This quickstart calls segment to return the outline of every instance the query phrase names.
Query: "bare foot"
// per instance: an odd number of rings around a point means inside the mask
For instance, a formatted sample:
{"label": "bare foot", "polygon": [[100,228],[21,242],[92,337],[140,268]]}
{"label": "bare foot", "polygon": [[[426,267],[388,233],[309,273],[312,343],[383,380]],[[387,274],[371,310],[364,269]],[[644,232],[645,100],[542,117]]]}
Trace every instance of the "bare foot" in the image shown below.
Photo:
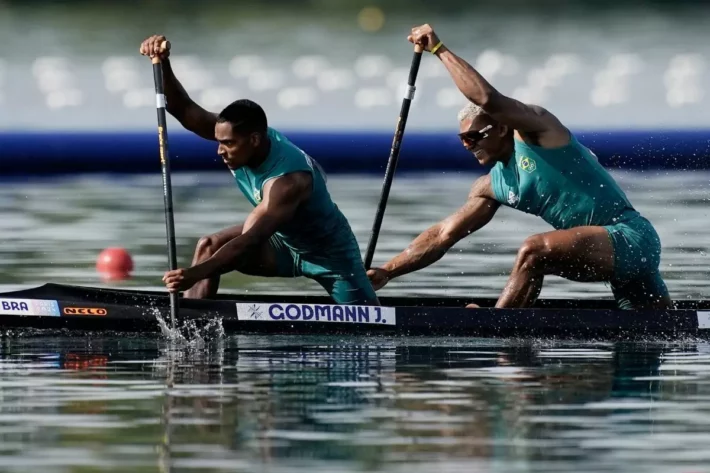
{"label": "bare foot", "polygon": [[467,304],[465,308],[472,309],[480,308],[480,306],[474,303]]}

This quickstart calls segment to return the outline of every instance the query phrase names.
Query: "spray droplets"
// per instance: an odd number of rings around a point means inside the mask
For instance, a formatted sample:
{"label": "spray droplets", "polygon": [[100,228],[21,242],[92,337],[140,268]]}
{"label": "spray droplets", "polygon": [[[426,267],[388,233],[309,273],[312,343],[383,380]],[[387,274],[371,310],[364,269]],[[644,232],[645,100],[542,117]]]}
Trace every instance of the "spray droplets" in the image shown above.
{"label": "spray droplets", "polygon": [[157,321],[161,331],[162,336],[170,342],[195,348],[205,346],[207,340],[212,341],[222,339],[225,335],[221,317],[216,316],[207,319],[203,321],[189,320],[184,321],[182,325],[172,329],[168,325],[157,309],[151,309]]}

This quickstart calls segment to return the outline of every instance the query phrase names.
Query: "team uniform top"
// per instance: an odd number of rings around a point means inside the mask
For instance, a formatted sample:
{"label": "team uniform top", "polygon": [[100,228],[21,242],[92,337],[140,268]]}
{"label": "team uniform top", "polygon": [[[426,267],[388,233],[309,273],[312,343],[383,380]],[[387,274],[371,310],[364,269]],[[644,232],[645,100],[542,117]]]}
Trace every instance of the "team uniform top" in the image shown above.
{"label": "team uniform top", "polygon": [[290,142],[284,135],[272,128],[268,128],[267,134],[271,142],[271,147],[268,157],[257,169],[244,166],[233,172],[237,185],[254,207],[262,201],[264,184],[270,180],[294,172],[306,172],[312,175],[313,187],[310,199],[299,207],[293,220],[283,226],[277,233],[286,246],[302,255],[320,255],[324,253],[339,253],[350,248],[352,232],[346,219],[331,197],[326,186],[326,178],[321,169],[311,157]]}
{"label": "team uniform top", "polygon": [[590,225],[603,226],[628,221],[639,216],[626,196],[610,175],[599,163],[595,155],[572,135],[569,144],[560,148],[548,149],[528,144],[515,139],[515,157],[505,165],[499,161],[491,171],[492,184],[496,199],[503,204],[540,217],[556,229],[567,229],[578,226]]}
{"label": "team uniform top", "polygon": [[238,187],[254,207],[263,200],[263,187],[269,180],[295,172],[308,172],[312,177],[312,192],[310,198],[298,208],[293,219],[278,230],[269,242],[277,252],[280,277],[306,276],[314,279],[324,286],[339,303],[371,303],[377,299],[365,272],[358,244],[349,223],[332,199],[326,185],[326,177],[320,166],[309,156],[276,130],[269,126],[267,133],[271,143],[270,153],[262,164],[256,168],[245,166],[232,171]]}
{"label": "team uniform top", "polygon": [[607,230],[614,246],[614,278],[609,282],[621,307],[631,307],[637,299],[668,292],[659,272],[661,242],[653,226],[632,205],[625,194],[609,174],[599,163],[595,155],[570,133],[570,142],[565,146],[549,149],[514,140],[514,154],[506,165],[499,161],[490,171],[491,183],[495,199],[502,204],[542,218],[553,227],[558,230],[582,226],[602,226]]}

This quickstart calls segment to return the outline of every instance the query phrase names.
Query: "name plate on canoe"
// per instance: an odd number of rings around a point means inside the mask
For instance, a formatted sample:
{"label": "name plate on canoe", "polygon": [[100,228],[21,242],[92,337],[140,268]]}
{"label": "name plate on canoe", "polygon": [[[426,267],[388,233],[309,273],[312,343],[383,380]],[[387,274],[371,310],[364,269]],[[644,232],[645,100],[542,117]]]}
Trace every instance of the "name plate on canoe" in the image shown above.
{"label": "name plate on canoe", "polygon": [[30,316],[60,316],[58,301],[50,300],[20,299],[12,299],[0,298],[0,315],[7,315]]}
{"label": "name plate on canoe", "polygon": [[249,321],[292,322],[316,322],[384,325],[396,325],[396,309],[392,307],[341,305],[315,304],[280,303],[236,303],[238,320]]}

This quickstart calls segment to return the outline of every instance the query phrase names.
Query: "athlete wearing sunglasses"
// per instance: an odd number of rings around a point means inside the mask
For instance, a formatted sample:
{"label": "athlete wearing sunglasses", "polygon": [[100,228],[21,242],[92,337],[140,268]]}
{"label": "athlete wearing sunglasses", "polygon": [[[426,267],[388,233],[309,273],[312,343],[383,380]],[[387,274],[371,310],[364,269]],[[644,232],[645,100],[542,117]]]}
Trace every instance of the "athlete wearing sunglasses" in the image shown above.
{"label": "athlete wearing sunglasses", "polygon": [[367,272],[376,290],[383,287],[389,280],[423,268],[439,260],[457,242],[487,224],[501,204],[543,218],[554,230],[528,237],[519,249],[509,278],[496,305],[499,309],[534,306],[546,275],[555,275],[577,281],[609,281],[619,308],[671,308],[672,304],[665,284],[659,272],[661,242],[652,224],[636,210],[611,176],[599,163],[594,154],[586,147],[551,113],[542,107],[522,103],[499,92],[470,65],[447,48],[428,24],[413,29],[407,40],[422,46],[441,60],[460,91],[470,103],[459,114],[459,137],[462,143],[489,172],[475,181],[467,201],[458,211],[425,231],[411,243],[407,249],[382,266]]}

